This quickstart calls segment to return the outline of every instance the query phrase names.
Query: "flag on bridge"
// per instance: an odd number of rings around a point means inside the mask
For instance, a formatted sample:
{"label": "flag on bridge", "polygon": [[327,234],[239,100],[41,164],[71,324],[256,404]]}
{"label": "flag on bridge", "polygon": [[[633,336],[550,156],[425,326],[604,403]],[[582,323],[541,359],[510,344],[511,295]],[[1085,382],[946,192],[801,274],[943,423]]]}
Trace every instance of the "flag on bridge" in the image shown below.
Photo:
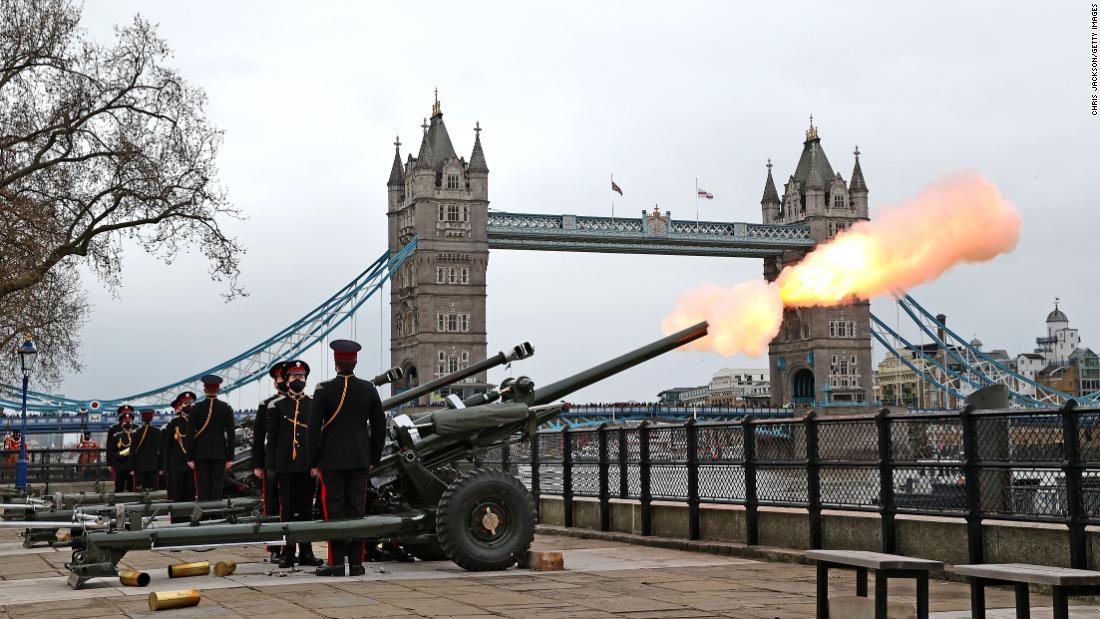
{"label": "flag on bridge", "polygon": [[623,193],[620,187],[615,183],[613,179],[611,181],[611,190],[618,193],[622,197]]}
{"label": "flag on bridge", "polygon": [[697,189],[697,198],[704,198],[710,200],[715,199],[713,194],[702,189]]}

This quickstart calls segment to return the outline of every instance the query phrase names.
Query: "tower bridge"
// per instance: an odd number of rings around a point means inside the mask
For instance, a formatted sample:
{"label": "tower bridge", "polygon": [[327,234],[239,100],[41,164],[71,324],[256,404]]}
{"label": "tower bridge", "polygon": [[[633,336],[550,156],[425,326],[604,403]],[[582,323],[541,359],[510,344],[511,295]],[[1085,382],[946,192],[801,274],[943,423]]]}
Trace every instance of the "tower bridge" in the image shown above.
{"label": "tower bridge", "polygon": [[[658,207],[629,218],[502,212],[489,210],[489,170],[477,123],[469,161],[457,155],[437,98],[430,119],[425,121],[417,155],[402,159],[399,139],[387,184],[390,251],[395,253],[413,238],[418,240],[417,254],[401,266],[391,288],[391,363],[404,369],[407,387],[448,373],[486,354],[486,274],[490,249],[704,256],[763,259],[765,277],[773,281],[784,267],[797,262],[818,244],[868,215],[868,191],[856,149],[851,183],[834,171],[811,119],[797,167],[784,185],[783,197],[778,194],[769,159],[761,204],[762,223],[677,220]],[[771,392],[776,404],[827,402],[861,404],[871,401],[871,341],[869,303],[838,307],[785,310],[780,336],[770,345]],[[483,373],[454,390],[465,396],[489,387]]]}

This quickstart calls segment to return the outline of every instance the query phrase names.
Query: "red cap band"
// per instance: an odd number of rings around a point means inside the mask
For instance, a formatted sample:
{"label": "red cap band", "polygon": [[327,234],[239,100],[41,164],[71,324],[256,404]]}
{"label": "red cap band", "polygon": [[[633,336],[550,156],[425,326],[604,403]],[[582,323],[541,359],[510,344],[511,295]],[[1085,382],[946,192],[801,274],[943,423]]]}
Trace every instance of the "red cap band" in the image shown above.
{"label": "red cap band", "polygon": [[334,358],[337,360],[357,360],[357,352],[350,352],[334,351]]}

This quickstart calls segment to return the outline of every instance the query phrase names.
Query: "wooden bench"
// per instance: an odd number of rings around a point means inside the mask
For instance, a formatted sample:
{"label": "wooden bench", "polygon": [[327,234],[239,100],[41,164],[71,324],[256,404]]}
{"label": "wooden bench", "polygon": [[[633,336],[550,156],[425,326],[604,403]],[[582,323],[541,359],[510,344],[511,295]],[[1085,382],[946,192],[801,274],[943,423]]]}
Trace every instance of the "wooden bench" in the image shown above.
{"label": "wooden bench", "polygon": [[984,589],[987,584],[1002,584],[1012,586],[1015,590],[1017,619],[1030,617],[1029,584],[1049,585],[1052,589],[1054,619],[1068,619],[1068,596],[1072,594],[1091,594],[1100,593],[1100,572],[1084,570],[1025,564],[974,564],[953,566],[950,571],[967,578],[971,588],[971,612],[974,619],[985,619],[985,602]]}
{"label": "wooden bench", "polygon": [[887,586],[889,578],[911,578],[916,579],[917,619],[927,619],[929,614],[928,585],[929,571],[943,569],[943,562],[889,554],[865,551],[823,550],[808,550],[804,556],[817,562],[816,599],[816,616],[820,619],[829,617],[828,582],[828,570],[833,569],[854,569],[856,573],[856,596],[867,598],[867,570],[875,570],[875,588],[874,615],[876,619],[887,619]]}

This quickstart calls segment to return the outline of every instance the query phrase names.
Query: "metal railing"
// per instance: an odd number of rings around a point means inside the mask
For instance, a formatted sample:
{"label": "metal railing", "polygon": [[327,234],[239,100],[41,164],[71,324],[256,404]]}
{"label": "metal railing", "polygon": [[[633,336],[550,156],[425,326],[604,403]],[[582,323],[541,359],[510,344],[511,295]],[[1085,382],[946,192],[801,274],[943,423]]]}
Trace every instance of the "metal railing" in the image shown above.
{"label": "metal railing", "polygon": [[[111,481],[112,477],[106,463],[105,449],[28,449],[28,481],[34,483],[45,483],[68,481]],[[18,450],[0,450],[0,482],[12,482],[15,477],[15,466],[18,456]]]}
{"label": "metal railing", "polygon": [[882,552],[897,552],[895,517],[900,514],[961,517],[967,523],[969,562],[983,562],[982,520],[1007,520],[1066,524],[1072,567],[1088,568],[1085,525],[1100,524],[1100,409],[1076,409],[1072,403],[1059,410],[1037,411],[1004,410],[925,413],[889,413],[841,416],[806,414],[798,418],[760,419],[713,423],[690,420],[682,424],[655,424],[645,421],[634,427],[562,428],[477,454],[477,465],[504,468],[520,478],[535,496],[554,495],[564,498],[564,524],[572,527],[575,497],[588,497],[598,500],[600,530],[609,530],[611,498],[639,501],[642,534],[652,535],[653,500],[687,503],[690,538],[700,538],[700,504],[744,505],[747,544],[759,543],[758,509],[763,506],[804,508],[809,513],[810,548],[822,546],[822,510],[877,512],[880,516]]}

